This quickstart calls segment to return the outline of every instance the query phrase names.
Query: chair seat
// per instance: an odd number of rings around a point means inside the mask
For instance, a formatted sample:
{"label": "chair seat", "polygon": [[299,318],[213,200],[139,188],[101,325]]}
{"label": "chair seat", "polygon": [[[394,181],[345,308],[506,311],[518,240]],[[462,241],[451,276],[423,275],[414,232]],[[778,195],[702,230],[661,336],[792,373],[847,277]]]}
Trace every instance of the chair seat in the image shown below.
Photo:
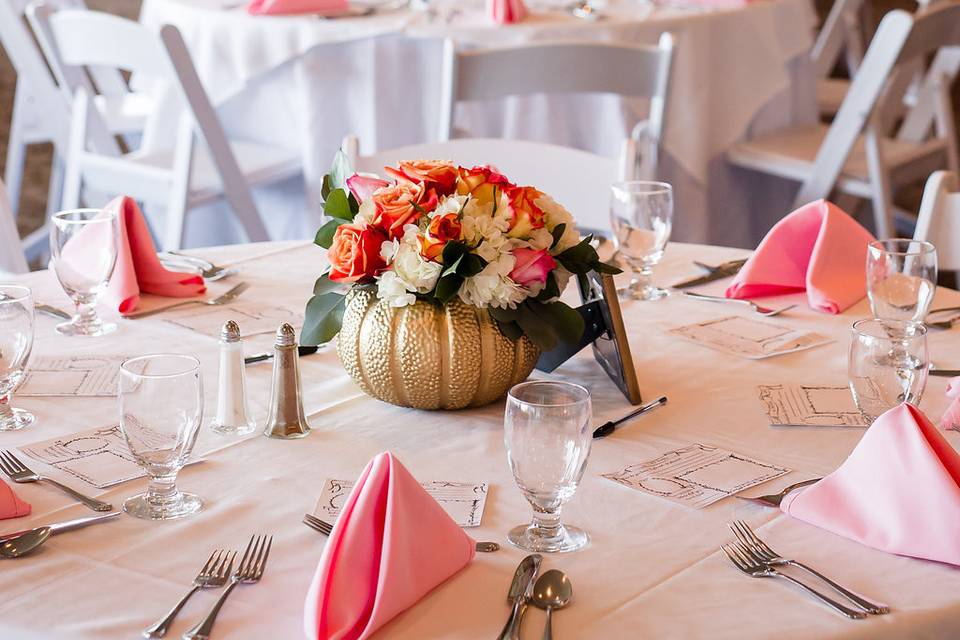
{"label": "chair seat", "polygon": [[94,104],[103,116],[107,125],[112,133],[139,133],[143,131],[146,121],[154,109],[154,101],[152,97],[143,93],[132,92],[120,95],[99,95],[94,97]]}
{"label": "chair seat", "polygon": [[[241,172],[251,188],[261,184],[273,182],[297,175],[301,171],[302,161],[299,151],[244,141],[231,141],[231,148]],[[202,144],[197,144],[194,149],[188,200],[191,206],[198,205],[221,196],[223,192],[221,181],[211,156]],[[169,170],[173,162],[171,149],[143,153],[137,152],[129,154],[124,158],[139,165],[153,167],[162,170]]]}
{"label": "chair seat", "polygon": [[[735,145],[728,152],[728,158],[733,164],[803,182],[812,174],[815,159],[829,130],[826,124],[814,124],[783,130]],[[883,149],[885,164],[893,171],[929,157],[943,154],[946,145],[942,140],[934,139],[920,144],[893,139],[885,139]],[[859,136],[838,180],[838,187],[865,198],[870,196],[869,175],[863,135]]]}
{"label": "chair seat", "polygon": [[816,97],[819,113],[827,116],[831,116],[836,114],[846,96],[850,86],[850,81],[846,79],[834,78],[829,78],[818,81],[816,89]]}

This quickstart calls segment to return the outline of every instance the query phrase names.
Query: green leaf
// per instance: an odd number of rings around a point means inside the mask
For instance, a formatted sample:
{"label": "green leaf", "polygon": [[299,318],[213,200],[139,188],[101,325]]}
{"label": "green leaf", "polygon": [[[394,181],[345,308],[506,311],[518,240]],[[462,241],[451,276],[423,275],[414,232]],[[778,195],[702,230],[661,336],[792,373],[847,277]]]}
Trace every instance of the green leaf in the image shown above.
{"label": "green leaf", "polygon": [[622,273],[622,269],[613,265],[598,261],[593,265],[594,271],[595,269],[598,273],[605,274],[614,275]]}
{"label": "green leaf", "polygon": [[519,309],[515,309],[491,307],[488,310],[491,316],[492,317],[499,322],[506,323],[515,322],[519,315]]}
{"label": "green leaf", "polygon": [[551,271],[547,274],[547,278],[544,287],[534,300],[541,301],[546,301],[558,297],[560,293],[559,285],[556,278],[555,273]]}
{"label": "green leaf", "polygon": [[581,314],[562,302],[558,301],[546,303],[541,303],[530,301],[529,305],[535,314],[541,319],[543,323],[553,328],[561,340],[570,344],[577,344],[583,335],[585,328],[585,323]]}
{"label": "green leaf", "polygon": [[360,204],[355,197],[352,192],[348,191],[348,204],[350,208],[352,214],[351,219],[359,212]]}
{"label": "green leaf", "polygon": [[583,274],[593,270],[603,273],[616,274],[622,271],[616,267],[601,262],[595,249],[590,243],[591,236],[587,236],[576,245],[555,256],[556,260],[562,264],[569,272],[576,274]]}
{"label": "green leaf", "polygon": [[330,177],[330,184],[333,189],[339,189],[348,190],[347,179],[354,173],[347,156],[341,148],[336,154],[333,161],[329,175]]}
{"label": "green leaf", "polygon": [[465,278],[473,277],[481,272],[487,266],[487,262],[484,259],[477,255],[472,253],[466,253],[462,256],[460,269],[458,269],[458,273]]}
{"label": "green leaf", "polygon": [[308,301],[305,311],[305,317],[299,343],[304,346],[311,346],[320,345],[330,341],[336,336],[340,329],[346,304],[344,295],[334,293],[328,293],[321,295],[315,295]]}
{"label": "green leaf", "polygon": [[321,192],[321,197],[323,201],[327,201],[326,200],[333,189],[331,182],[331,174],[325,174],[322,181]]}
{"label": "green leaf", "polygon": [[354,213],[350,205],[346,191],[340,188],[338,188],[330,192],[330,193],[324,204],[324,212],[326,215],[346,221],[352,221],[354,217]]}
{"label": "green leaf", "polygon": [[457,259],[444,270],[441,274],[441,278],[452,274],[456,274],[465,254],[461,254]]}
{"label": "green leaf", "polygon": [[517,341],[524,335],[522,330],[516,322],[503,322],[496,320],[497,324],[500,331],[509,339],[513,341]]}
{"label": "green leaf", "polygon": [[445,245],[441,255],[444,264],[452,264],[458,260],[462,255],[468,251],[467,246],[463,243],[455,241],[451,241]]}
{"label": "green leaf", "polygon": [[439,279],[434,292],[434,298],[441,303],[445,304],[452,300],[457,294],[464,281],[462,277],[454,273],[446,276]]}
{"label": "green leaf", "polygon": [[560,241],[566,229],[566,223],[560,223],[555,227],[551,233],[552,235],[553,241],[550,248],[551,250],[555,248]]}
{"label": "green leaf", "polygon": [[336,292],[343,288],[343,284],[329,280],[329,272],[328,272],[321,275],[316,281],[313,290],[313,294],[316,296],[324,295],[329,293]]}
{"label": "green leaf", "polygon": [[314,243],[325,249],[329,249],[330,247],[337,228],[347,221],[337,218],[333,218],[320,227],[316,234]]}
{"label": "green leaf", "polygon": [[519,313],[516,321],[527,337],[542,351],[550,351],[559,343],[559,335],[557,331],[549,322],[545,322],[537,313],[533,311],[532,306],[540,303],[532,303],[528,301],[518,307]]}

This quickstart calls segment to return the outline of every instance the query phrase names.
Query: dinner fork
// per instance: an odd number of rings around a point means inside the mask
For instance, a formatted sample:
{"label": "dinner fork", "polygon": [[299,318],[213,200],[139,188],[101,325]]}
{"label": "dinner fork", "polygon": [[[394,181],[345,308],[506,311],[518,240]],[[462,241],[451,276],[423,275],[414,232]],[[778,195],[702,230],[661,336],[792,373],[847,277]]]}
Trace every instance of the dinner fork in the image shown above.
{"label": "dinner fork", "polygon": [[182,637],[183,640],[208,640],[218,614],[225,601],[236,586],[241,583],[254,584],[261,579],[272,544],[273,536],[255,535],[250,539],[240,563],[229,579],[229,585],[204,619],[185,633]]}
{"label": "dinner fork", "polygon": [[749,550],[738,543],[721,545],[721,548],[737,569],[753,578],[759,578],[776,577],[785,579],[797,585],[832,608],[850,619],[862,619],[867,617],[867,613],[850,609],[791,576],[779,572],[774,568],[765,564],[751,554]]}
{"label": "dinner fork", "polygon": [[192,587],[167,614],[164,618],[142,632],[143,638],[161,638],[166,634],[179,612],[194,593],[201,589],[221,587],[225,584],[231,573],[236,553],[222,550],[215,550],[195,578]]}
{"label": "dinner fork", "polygon": [[[302,522],[311,528],[328,537],[332,532],[332,525],[310,514],[305,514]],[[476,551],[481,552],[494,552],[500,550],[500,545],[495,542],[484,542],[476,542],[475,547]]]}
{"label": "dinner fork", "polygon": [[236,269],[218,266],[209,261],[199,257],[181,253],[174,251],[163,252],[158,254],[160,261],[166,266],[174,269],[179,268],[186,267],[199,270],[199,273],[204,280],[211,281],[216,281],[237,273]]}
{"label": "dinner fork", "polygon": [[28,468],[15,456],[9,451],[2,451],[0,455],[0,469],[16,483],[27,483],[45,481],[59,488],[95,511],[103,512],[112,510],[112,505],[108,503],[86,496],[71,488],[51,478],[39,475]]}
{"label": "dinner fork", "polygon": [[128,319],[138,319],[154,315],[174,309],[179,307],[193,304],[208,305],[214,306],[227,304],[235,299],[247,289],[250,285],[244,282],[238,284],[226,292],[215,298],[204,300],[188,300],[163,307],[148,310],[141,312],[122,316]]}
{"label": "dinner fork", "polygon": [[742,520],[737,520],[729,525],[738,540],[752,551],[754,556],[766,564],[774,566],[783,565],[791,565],[799,568],[820,579],[857,606],[869,613],[879,615],[889,613],[890,609],[886,606],[875,604],[838,584],[807,565],[791,559],[784,558],[775,552],[755,534],[753,530]]}
{"label": "dinner fork", "polygon": [[712,302],[717,302],[736,303],[749,306],[755,312],[764,317],[771,317],[776,316],[797,306],[795,303],[778,309],[773,309],[761,306],[749,300],[707,295],[689,291],[683,291],[682,294],[687,297]]}
{"label": "dinner fork", "polygon": [[754,502],[762,503],[768,506],[779,507],[782,501],[788,494],[797,489],[803,487],[819,482],[823,478],[814,478],[792,484],[786,487],[778,493],[753,497],[736,495],[738,499]]}

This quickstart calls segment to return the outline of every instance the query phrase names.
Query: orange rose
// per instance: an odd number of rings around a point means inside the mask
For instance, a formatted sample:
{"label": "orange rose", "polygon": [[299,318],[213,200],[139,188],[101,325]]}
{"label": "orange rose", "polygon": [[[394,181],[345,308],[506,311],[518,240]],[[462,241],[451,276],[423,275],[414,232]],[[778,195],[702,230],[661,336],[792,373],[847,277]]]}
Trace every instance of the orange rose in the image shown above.
{"label": "orange rose", "polygon": [[457,183],[457,194],[462,195],[470,195],[476,199],[479,204],[487,204],[493,202],[495,193],[501,193],[505,190],[515,187],[505,177],[489,166],[481,166],[470,169],[459,167],[459,175]]}
{"label": "orange rose", "polygon": [[382,243],[387,240],[386,236],[378,229],[365,225],[343,224],[338,227],[335,233],[327,256],[331,264],[329,279],[333,281],[351,283],[371,280],[388,266],[380,254]]}
{"label": "orange rose", "polygon": [[458,213],[448,213],[441,216],[437,216],[432,219],[426,231],[425,235],[419,238],[420,244],[420,253],[425,259],[437,261],[447,242],[461,239],[462,228]]}
{"label": "orange rose", "polygon": [[403,226],[407,224],[416,224],[421,215],[434,209],[437,204],[437,196],[433,191],[425,192],[424,184],[409,182],[400,182],[379,189],[370,197],[377,208],[373,224],[383,230],[390,239],[400,238],[403,234]]}
{"label": "orange rose", "polygon": [[545,223],[545,213],[534,201],[545,194],[532,187],[517,187],[508,191],[509,198],[513,213],[508,236],[514,238],[527,237],[532,230],[544,227]]}
{"label": "orange rose", "polygon": [[398,162],[397,168],[385,167],[386,172],[401,182],[405,181],[423,184],[426,190],[434,189],[438,196],[446,196],[453,193],[458,175],[457,167],[448,161],[424,160]]}

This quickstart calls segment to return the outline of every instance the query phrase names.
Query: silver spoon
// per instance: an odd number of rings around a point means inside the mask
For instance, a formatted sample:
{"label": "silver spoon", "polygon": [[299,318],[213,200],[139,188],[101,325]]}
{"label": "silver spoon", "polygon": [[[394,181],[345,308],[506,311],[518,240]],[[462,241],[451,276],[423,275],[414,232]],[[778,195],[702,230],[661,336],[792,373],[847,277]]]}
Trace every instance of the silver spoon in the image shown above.
{"label": "silver spoon", "polygon": [[28,554],[40,546],[48,539],[51,534],[51,527],[39,527],[16,537],[4,540],[0,545],[0,555],[9,558],[16,558]]}
{"label": "silver spoon", "polygon": [[564,572],[553,569],[542,574],[535,583],[531,603],[538,607],[546,610],[546,619],[543,640],[552,640],[552,611],[566,606],[572,599],[573,591],[571,583]]}

